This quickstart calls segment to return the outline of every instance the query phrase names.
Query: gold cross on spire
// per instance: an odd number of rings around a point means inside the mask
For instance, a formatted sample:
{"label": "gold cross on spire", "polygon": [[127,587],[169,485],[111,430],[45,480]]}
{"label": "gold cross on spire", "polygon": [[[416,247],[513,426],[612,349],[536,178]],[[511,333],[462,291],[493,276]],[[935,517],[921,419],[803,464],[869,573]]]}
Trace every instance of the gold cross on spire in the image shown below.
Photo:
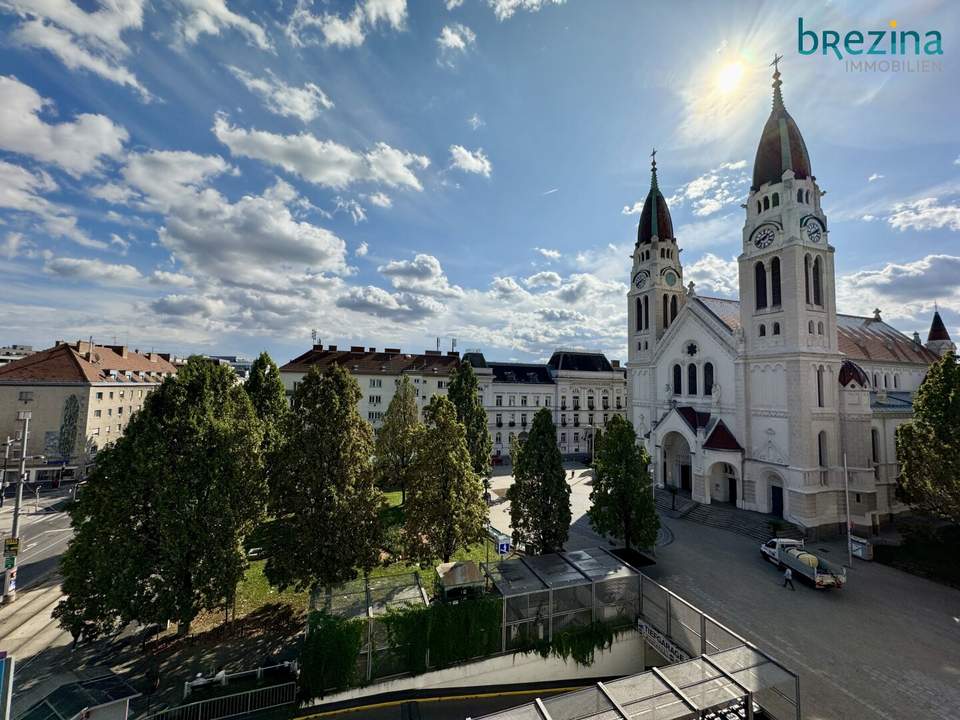
{"label": "gold cross on spire", "polygon": [[783,56],[775,53],[774,60],[769,64],[775,68],[775,72],[780,72],[778,67],[779,63],[783,58]]}

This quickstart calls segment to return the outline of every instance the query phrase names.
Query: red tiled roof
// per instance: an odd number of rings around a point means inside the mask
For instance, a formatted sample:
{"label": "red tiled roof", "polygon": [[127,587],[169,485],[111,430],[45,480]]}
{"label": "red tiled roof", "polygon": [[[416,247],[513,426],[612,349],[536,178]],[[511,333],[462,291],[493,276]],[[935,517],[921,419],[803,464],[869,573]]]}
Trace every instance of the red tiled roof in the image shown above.
{"label": "red tiled roof", "polygon": [[331,365],[341,365],[355,374],[375,374],[398,375],[405,372],[434,373],[438,375],[447,375],[457,368],[460,362],[459,354],[410,354],[392,350],[383,352],[363,351],[358,348],[349,350],[324,350],[321,345],[315,347],[280,367],[281,372],[308,372],[312,366],[318,366],[322,371]]}
{"label": "red tiled roof", "polygon": [[[158,382],[166,373],[176,373],[176,368],[170,362],[156,354],[147,355],[131,351],[121,346],[91,346],[85,342],[63,343],[0,367],[0,383],[14,384],[36,382],[92,383],[109,382],[151,383]],[[125,376],[127,371],[131,371],[131,377]]]}
{"label": "red tiled roof", "polygon": [[721,418],[716,424],[703,446],[706,449],[736,451],[744,450]]}

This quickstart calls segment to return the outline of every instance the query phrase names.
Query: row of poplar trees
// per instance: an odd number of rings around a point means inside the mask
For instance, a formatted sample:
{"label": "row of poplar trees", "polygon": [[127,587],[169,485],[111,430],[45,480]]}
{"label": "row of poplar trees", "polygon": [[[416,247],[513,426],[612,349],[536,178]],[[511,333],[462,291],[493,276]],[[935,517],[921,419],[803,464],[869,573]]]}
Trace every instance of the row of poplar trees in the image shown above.
{"label": "row of poplar trees", "polygon": [[231,369],[196,356],[150,394],[117,443],[100,451],[95,468],[70,511],[75,534],[61,562],[65,597],[54,611],[61,625],[76,637],[94,638],[130,623],[176,623],[182,635],[201,612],[230,608],[248,563],[244,549],[254,536],[267,555],[265,574],[274,587],[310,590],[338,585],[379,563],[384,541],[385,488],[404,492],[403,554],[417,561],[449,560],[458,550],[482,539],[485,527],[484,479],[488,476],[491,444],[475,375],[466,362],[451,377],[447,396],[432,396],[420,418],[415,389],[407,377],[402,378],[377,435],[357,411],[362,392],[356,380],[344,367],[314,368],[298,383],[288,404],[278,368],[265,352],[254,362],[248,381],[240,385]]}
{"label": "row of poplar trees", "polygon": [[[450,378],[447,396],[434,395],[420,414],[414,385],[402,376],[378,433],[357,412],[362,389],[344,367],[314,368],[298,383],[288,404],[278,368],[265,352],[254,363],[248,380],[240,386],[232,370],[196,356],[150,394],[119,440],[99,453],[96,467],[70,511],[75,534],[61,562],[65,597],[54,611],[61,625],[75,636],[98,637],[134,621],[146,624],[174,622],[185,635],[200,612],[231,607],[247,566],[245,549],[255,534],[267,557],[265,576],[274,587],[313,591],[338,585],[379,564],[384,546],[417,562],[448,561],[457,551],[483,539],[487,518],[484,490],[492,447],[477,380],[469,363],[462,363]],[[515,483],[508,490],[514,541],[533,554],[562,550],[571,525],[570,492],[549,409],[538,411],[528,436],[513,449]],[[602,442],[598,434],[589,523],[599,532],[622,538],[629,546],[652,547],[658,527],[645,456],[629,422],[615,415]],[[404,522],[398,542],[386,542],[384,489],[401,490]]]}

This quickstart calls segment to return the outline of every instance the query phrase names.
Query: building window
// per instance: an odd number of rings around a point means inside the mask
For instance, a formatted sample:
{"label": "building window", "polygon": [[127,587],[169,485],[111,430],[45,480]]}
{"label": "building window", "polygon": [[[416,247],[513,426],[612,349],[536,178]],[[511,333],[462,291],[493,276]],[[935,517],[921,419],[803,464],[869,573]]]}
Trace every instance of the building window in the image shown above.
{"label": "building window", "polygon": [[503,422],[502,418],[502,414],[498,413],[497,415],[496,413],[496,418],[495,422],[497,427],[502,427]]}
{"label": "building window", "polygon": [[805,194],[805,202],[806,204],[810,204],[810,191],[806,189]]}
{"label": "building window", "polygon": [[578,413],[574,413],[573,418],[573,423],[575,427],[579,427],[580,424],[579,415]]}
{"label": "building window", "polygon": [[603,416],[603,421],[604,427],[608,422],[608,413],[604,413]]}
{"label": "building window", "polygon": [[758,198],[757,203],[757,212],[758,214],[762,211],[762,207],[761,202]]}
{"label": "building window", "polygon": [[100,409],[96,409],[94,412],[94,417],[99,418],[102,416],[102,412]]}
{"label": "building window", "polygon": [[688,395],[696,395],[698,391],[697,386],[697,366],[691,363],[688,367]]}
{"label": "building window", "polygon": [[770,206],[769,196],[764,196],[763,199],[763,207],[764,211],[769,210]]}
{"label": "building window", "polygon": [[100,401],[101,400],[103,399],[103,392],[97,392],[96,395],[96,400]]}
{"label": "building window", "polygon": [[673,368],[673,395],[680,395],[682,392],[681,386],[682,378],[682,370],[680,364],[675,364]]}
{"label": "building window", "polygon": [[810,292],[811,286],[810,269],[810,256],[806,255],[804,259],[805,294],[805,301],[807,305],[811,304],[811,297]]}
{"label": "building window", "polygon": [[824,333],[824,325],[822,321],[819,321],[817,325],[817,329],[818,335],[823,335]]}
{"label": "building window", "polygon": [[771,262],[771,305],[778,308],[781,304],[781,265],[779,257],[774,257]]}
{"label": "building window", "polygon": [[803,202],[803,191],[802,189],[798,189],[797,194],[797,200],[798,204]]}
{"label": "building window", "polygon": [[639,296],[635,299],[636,329],[638,331],[643,331],[643,326],[642,322],[643,318],[642,309],[642,300]]}
{"label": "building window", "polygon": [[545,396],[545,407],[551,407],[551,398],[548,394],[548,396]]}
{"label": "building window", "polygon": [[665,330],[669,325],[669,321],[668,298],[667,294],[663,294],[662,303],[663,327]]}
{"label": "building window", "polygon": [[495,436],[495,440],[496,444],[502,444],[502,436],[501,432],[497,432]]}
{"label": "building window", "polygon": [[766,328],[764,324],[760,324],[758,329],[758,333],[759,337],[765,337],[766,335]]}
{"label": "building window", "polygon": [[899,387],[899,376],[898,374],[894,374],[893,379],[894,389],[898,389]]}
{"label": "building window", "polygon": [[884,377],[884,389],[888,389],[889,385],[889,374],[885,374]]}
{"label": "building window", "polygon": [[670,305],[671,309],[671,323],[675,319],[677,314],[678,308],[677,299],[676,295],[671,297]]}
{"label": "building window", "polygon": [[523,413],[522,415],[521,413],[521,425],[522,427],[526,427],[527,423],[527,414]]}
{"label": "building window", "polygon": [[117,408],[117,413],[118,415],[122,415],[123,414],[123,410],[124,408],[122,406]]}
{"label": "building window", "polygon": [[527,397],[528,396],[525,395],[521,396],[521,403],[520,403],[522,407],[526,407],[527,405]]}
{"label": "building window", "polygon": [[381,397],[383,396],[377,395],[372,395],[370,396],[369,397],[369,403],[372,404],[380,404],[381,402]]}
{"label": "building window", "polygon": [[824,395],[823,378],[824,370],[822,366],[819,366],[816,371],[817,397],[818,407],[824,407]]}
{"label": "building window", "polygon": [[502,403],[503,399],[502,395],[496,395],[495,398],[495,405],[498,407],[502,406],[503,402]]}
{"label": "building window", "polygon": [[573,405],[573,410],[579,410],[580,408],[580,404],[579,397],[578,395],[574,395],[572,399]]}
{"label": "building window", "polygon": [[808,333],[811,335],[815,334],[814,333],[814,323],[811,319],[808,323]]}
{"label": "building window", "polygon": [[779,193],[775,192],[772,197],[772,206],[774,207],[778,207],[780,203]]}
{"label": "building window", "polygon": [[828,459],[827,452],[828,454],[826,431],[821,431],[818,435],[818,464],[822,467],[826,467],[828,463]]}
{"label": "building window", "polygon": [[566,418],[566,414],[561,414],[561,426],[566,426],[567,422]]}
{"label": "building window", "polygon": [[371,378],[369,381],[369,386],[370,388],[374,388],[381,387],[382,380],[378,378]]}
{"label": "building window", "polygon": [[823,306],[822,291],[822,267],[821,260],[818,256],[813,263],[813,300],[815,306]]}
{"label": "building window", "polygon": [[712,363],[708,362],[704,364],[704,395],[708,396],[712,396],[712,390],[714,379],[714,369]]}
{"label": "building window", "polygon": [[774,322],[772,328],[772,334],[775,335],[780,335],[781,331],[780,324],[779,322]]}
{"label": "building window", "polygon": [[879,377],[877,373],[874,373],[873,378],[873,385],[875,389],[879,389]]}
{"label": "building window", "polygon": [[566,433],[564,432],[562,432],[560,438],[561,436],[561,443],[564,444],[566,443]]}
{"label": "building window", "polygon": [[[437,385],[438,389],[443,389],[445,386],[445,381],[441,380],[438,380]],[[478,390],[478,393],[481,393],[483,391]]]}
{"label": "building window", "polygon": [[18,401],[23,402],[32,402],[34,393],[31,391],[20,391],[18,394]]}
{"label": "building window", "polygon": [[108,394],[108,398],[112,400],[114,397],[114,392],[112,391],[111,390]]}
{"label": "building window", "polygon": [[767,307],[767,284],[766,271],[762,262],[755,263],[755,281],[756,309],[759,310]]}
{"label": "building window", "polygon": [[578,443],[579,441],[579,433],[576,433],[576,431],[573,435],[573,441],[574,443]]}
{"label": "building window", "polygon": [[879,431],[874,427],[871,431],[871,441],[872,461],[875,463],[879,463]]}
{"label": "building window", "polygon": [[593,425],[594,421],[594,415],[595,414],[592,413],[588,414],[588,423],[589,425]]}
{"label": "building window", "polygon": [[643,301],[643,329],[648,331],[649,327],[649,300],[648,296],[644,296]]}
{"label": "building window", "polygon": [[515,401],[516,399],[514,395],[510,395],[509,397],[508,395],[508,406],[512,407],[515,406]]}

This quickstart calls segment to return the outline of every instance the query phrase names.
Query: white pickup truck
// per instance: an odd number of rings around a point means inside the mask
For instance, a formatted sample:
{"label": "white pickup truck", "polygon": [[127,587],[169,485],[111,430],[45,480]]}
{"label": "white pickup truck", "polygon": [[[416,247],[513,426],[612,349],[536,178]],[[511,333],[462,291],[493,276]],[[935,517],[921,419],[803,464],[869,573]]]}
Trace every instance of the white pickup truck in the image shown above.
{"label": "white pickup truck", "polygon": [[846,581],[846,569],[841,566],[823,559],[806,550],[804,546],[804,541],[784,538],[774,538],[761,545],[761,556],[781,568],[790,567],[795,577],[804,578],[817,589],[842,588]]}

